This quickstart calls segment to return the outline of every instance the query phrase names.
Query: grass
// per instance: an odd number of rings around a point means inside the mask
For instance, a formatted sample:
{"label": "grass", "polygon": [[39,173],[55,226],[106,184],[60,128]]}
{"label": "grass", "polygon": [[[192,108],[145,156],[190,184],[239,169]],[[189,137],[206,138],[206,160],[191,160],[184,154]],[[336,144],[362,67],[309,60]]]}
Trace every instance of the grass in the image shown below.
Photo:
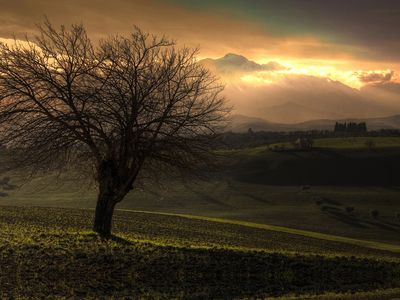
{"label": "grass", "polygon": [[[339,138],[331,138],[315,139],[313,146],[320,149],[331,149],[329,150],[338,149],[360,149],[369,150],[369,148],[366,141],[373,142],[373,149],[400,148],[400,137],[349,137],[345,138],[341,137]],[[278,144],[271,145],[271,147],[278,146],[282,146],[286,148],[293,148],[293,145],[290,143],[276,143]]]}
{"label": "grass", "polygon": [[[377,300],[375,299],[384,300],[393,300],[397,299],[400,294],[400,288],[393,288],[395,289],[390,289],[374,291],[353,293],[326,293],[323,295],[298,295],[279,297],[280,300],[294,300],[292,299],[301,300],[314,300],[318,299],[329,300],[355,300],[353,299],[362,300]],[[275,299],[273,298],[265,298],[268,299]]]}
{"label": "grass", "polygon": [[[104,240],[89,231],[93,212],[88,210],[45,208],[0,207],[0,264],[2,268],[0,275],[0,288],[3,298],[21,298],[60,297],[79,298],[114,297],[173,298],[186,299],[272,297],[333,292],[351,293],[368,292],[372,295],[384,295],[400,286],[399,256],[393,252],[366,248],[350,244],[316,239],[309,237],[226,222],[161,214],[119,211],[115,215],[115,236],[109,240]],[[330,251],[331,255],[319,255]],[[357,257],[349,254],[359,253]]]}
{"label": "grass", "polygon": [[374,146],[372,147],[376,149],[389,148],[400,148],[400,137],[350,137],[348,138],[337,138],[317,139],[315,142],[315,147],[319,148],[338,149],[369,149],[366,143],[369,141],[373,142]]}
{"label": "grass", "polygon": [[[181,184],[177,182],[168,185],[158,186],[143,190],[139,189],[128,195],[126,199],[119,204],[118,208],[125,209],[195,215],[226,219],[278,226],[376,242],[400,245],[398,237],[400,230],[400,221],[396,216],[396,212],[400,211],[398,190],[390,187],[344,187],[312,186],[307,190],[303,190],[302,186],[273,186],[235,181],[215,180],[216,181]],[[26,184],[20,189],[8,192],[8,196],[0,198],[0,202],[4,205],[32,205],[93,208],[95,204],[95,190],[77,188],[75,183],[67,181],[57,187],[52,186],[52,177],[45,177]],[[372,209],[379,209],[380,215],[378,219],[374,219],[369,215]],[[348,206],[354,207],[354,211],[351,215],[345,211]]]}
{"label": "grass", "polygon": [[[400,213],[399,196],[400,178],[398,174],[400,163],[400,150],[396,148],[386,149],[381,148],[376,151],[349,149],[339,150],[329,149],[306,152],[286,152],[278,153],[269,151],[266,146],[229,152],[226,156],[227,167],[207,181],[188,182],[184,183],[173,180],[164,181],[162,186],[151,185],[150,188],[136,188],[118,207],[125,209],[195,215],[272,225],[380,243],[399,244],[400,220],[396,215]],[[0,191],[0,203],[6,205],[31,205],[90,208],[95,206],[96,192],[93,187],[79,186],[68,176],[55,179],[54,175],[37,176],[31,182],[25,182],[19,173],[10,174],[11,185],[23,185],[16,189]],[[379,210],[379,218],[372,218],[370,211]],[[383,144],[388,144],[393,138],[379,138]],[[346,211],[346,207],[353,207],[354,211],[350,214]]]}
{"label": "grass", "polygon": [[[93,211],[88,210],[30,207],[39,206],[94,208],[96,192],[93,187],[77,186],[76,181],[67,176],[59,178],[51,174],[37,176],[27,183],[19,173],[7,174],[12,179],[5,185],[0,185],[0,204],[22,207],[0,207],[0,288],[3,292],[0,297],[40,298],[43,291],[49,291],[55,296],[71,298],[111,297],[111,293],[119,298],[134,294],[147,298],[239,298],[282,296],[286,299],[302,294],[304,299],[318,299],[317,293],[324,293],[321,299],[389,299],[400,296],[398,277],[400,220],[395,214],[400,212],[399,197],[400,178],[397,174],[400,165],[398,139],[388,138],[374,138],[375,148],[371,150],[366,148],[364,139],[328,139],[315,141],[319,148],[309,152],[274,152],[265,147],[223,151],[225,168],[209,180],[183,183],[168,179],[161,185],[135,189],[119,206],[115,220],[116,239],[105,241],[90,232]],[[336,272],[341,270],[350,276],[344,283]],[[371,216],[372,210],[380,211],[378,219]],[[305,282],[296,281],[306,273]],[[334,277],[326,278],[326,271]]]}
{"label": "grass", "polygon": [[239,225],[248,227],[252,228],[263,229],[277,232],[281,233],[285,233],[307,237],[327,241],[331,241],[343,243],[369,248],[387,251],[395,252],[400,254],[400,245],[395,245],[386,243],[382,243],[370,241],[361,240],[338,236],[309,231],[301,230],[279,226],[276,226],[243,221],[206,217],[189,215],[168,213],[157,212],[139,211],[133,211],[140,213],[154,214],[170,216],[174,216],[192,219],[216,222],[228,224]]}

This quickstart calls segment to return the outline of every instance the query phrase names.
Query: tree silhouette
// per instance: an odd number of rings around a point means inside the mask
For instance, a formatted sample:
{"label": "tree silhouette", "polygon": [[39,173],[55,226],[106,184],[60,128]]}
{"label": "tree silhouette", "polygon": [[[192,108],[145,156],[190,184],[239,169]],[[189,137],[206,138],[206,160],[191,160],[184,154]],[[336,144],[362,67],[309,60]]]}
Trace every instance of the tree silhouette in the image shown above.
{"label": "tree silhouette", "polygon": [[336,122],[334,128],[334,132],[345,133],[363,133],[367,132],[367,127],[365,122],[358,123],[352,122],[347,123],[347,122],[342,123]]}
{"label": "tree silhouette", "polygon": [[64,170],[72,168],[91,171],[98,185],[98,195],[93,230],[108,236],[111,232],[112,216],[115,207],[135,185],[139,174],[156,168],[158,173],[164,169],[189,171],[209,162],[212,154],[210,147],[216,132],[223,123],[228,110],[221,95],[223,88],[209,72],[196,62],[197,49],[177,48],[175,43],[163,37],[157,37],[144,32],[137,28],[128,36],[111,37],[95,45],[88,36],[83,25],[73,25],[68,28],[55,29],[47,19],[39,28],[39,33],[32,42],[27,36],[25,43],[16,42],[13,46],[0,44],[0,136],[2,143],[12,154],[13,167],[22,167],[38,171]]}

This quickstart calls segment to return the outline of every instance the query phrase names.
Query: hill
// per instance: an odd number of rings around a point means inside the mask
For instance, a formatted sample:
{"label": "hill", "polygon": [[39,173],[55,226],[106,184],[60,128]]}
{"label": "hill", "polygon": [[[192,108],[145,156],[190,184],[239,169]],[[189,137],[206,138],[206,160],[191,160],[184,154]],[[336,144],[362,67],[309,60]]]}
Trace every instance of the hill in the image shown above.
{"label": "hill", "polygon": [[[316,139],[314,151],[298,151],[288,144],[281,150],[274,150],[275,145],[244,150],[231,153],[232,157],[237,157],[238,161],[229,171],[236,180],[247,182],[274,185],[317,185],[390,186],[399,186],[400,182],[396,177],[397,169],[400,164],[399,151],[400,138],[337,138],[333,139]],[[375,149],[369,149],[365,144],[367,140],[373,142]]]}
{"label": "hill", "polygon": [[274,121],[283,120],[290,120],[294,123],[298,123],[307,120],[321,119],[332,118],[332,116],[339,118],[340,116],[328,111],[324,111],[323,109],[314,109],[310,107],[293,102],[287,102],[282,104],[271,106],[266,109],[263,115],[265,119]]}
{"label": "hill", "polygon": [[[322,147],[311,151],[296,151],[292,150],[276,152],[264,147],[224,151],[221,155],[224,163],[221,171],[210,175],[207,180],[189,180],[182,182],[170,177],[156,184],[137,186],[117,208],[126,209],[195,215],[258,223],[352,238],[394,244],[399,244],[398,235],[400,231],[399,177],[397,176],[399,163],[400,140],[390,138],[374,138],[376,149],[369,150],[361,139],[350,139],[328,139],[316,140],[316,145]],[[0,186],[0,204],[11,205],[91,208],[95,207],[96,191],[94,187],[83,183],[80,186],[70,173],[60,177],[54,174],[38,175],[29,182],[19,172],[9,175],[9,182]],[[378,210],[379,215],[376,219],[370,215],[373,210]]]}
{"label": "hill", "polygon": [[[255,131],[285,132],[294,131],[325,130],[332,131],[336,122],[344,123],[345,122],[354,122],[358,123],[363,122],[367,123],[368,130],[395,129],[400,129],[400,115],[396,115],[382,118],[371,118],[359,119],[355,118],[341,119],[322,119],[290,124],[278,123],[272,122],[262,118],[255,118],[242,115],[233,115],[230,120],[231,121],[227,129],[233,132],[246,132],[250,127]],[[276,113],[280,114],[279,109],[280,111],[281,106],[276,106],[270,113],[272,115]],[[305,110],[296,105],[292,110],[295,115],[297,110],[300,112]],[[292,120],[296,120],[295,116]],[[283,105],[288,106],[289,104]]]}
{"label": "hill", "polygon": [[[365,299],[378,296],[383,299],[400,295],[399,250],[380,250],[336,241],[332,241],[227,222],[152,213],[117,211],[115,218],[115,236],[109,240],[104,240],[89,231],[93,211],[71,209],[2,207],[0,209],[0,263],[3,267],[0,276],[0,294],[2,298],[27,298],[56,297],[66,298],[128,297],[193,299],[208,298],[238,299],[253,297],[263,298],[276,296],[310,294],[330,292],[331,299]],[[352,294],[332,295],[339,292]]]}

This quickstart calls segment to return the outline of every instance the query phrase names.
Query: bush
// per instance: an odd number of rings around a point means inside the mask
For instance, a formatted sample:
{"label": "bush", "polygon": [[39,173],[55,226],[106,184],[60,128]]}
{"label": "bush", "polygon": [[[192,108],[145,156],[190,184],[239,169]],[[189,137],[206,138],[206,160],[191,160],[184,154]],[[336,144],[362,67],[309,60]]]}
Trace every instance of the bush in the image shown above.
{"label": "bush", "polygon": [[345,208],[346,212],[349,214],[350,214],[354,213],[355,209],[354,207],[349,206]]}
{"label": "bush", "polygon": [[322,205],[321,207],[321,211],[329,211],[330,207],[331,206]]}
{"label": "bush", "polygon": [[375,220],[376,219],[379,217],[379,211],[376,209],[374,209],[370,211],[371,218],[372,216]]}
{"label": "bush", "polygon": [[315,203],[318,207],[319,206],[323,204],[323,201],[319,200],[316,200]]}

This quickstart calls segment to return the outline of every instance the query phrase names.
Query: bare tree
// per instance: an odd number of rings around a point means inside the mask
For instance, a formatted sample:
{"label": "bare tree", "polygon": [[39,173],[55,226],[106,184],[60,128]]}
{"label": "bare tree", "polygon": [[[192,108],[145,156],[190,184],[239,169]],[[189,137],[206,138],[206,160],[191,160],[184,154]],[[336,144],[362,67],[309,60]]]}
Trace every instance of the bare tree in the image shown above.
{"label": "bare tree", "polygon": [[56,29],[46,20],[39,28],[39,33],[32,42],[27,38],[23,44],[16,41],[13,46],[0,44],[0,136],[2,144],[11,151],[16,166],[42,171],[74,169],[92,171],[99,190],[93,229],[104,235],[110,235],[114,208],[134,186],[139,175],[146,170],[172,168],[178,170],[190,170],[208,162],[212,154],[210,146],[228,111],[221,95],[223,88],[209,72],[196,62],[197,49],[177,48],[174,42],[145,33],[136,27],[131,35],[113,37],[96,44],[92,43],[82,25],[74,25],[69,28]]}

